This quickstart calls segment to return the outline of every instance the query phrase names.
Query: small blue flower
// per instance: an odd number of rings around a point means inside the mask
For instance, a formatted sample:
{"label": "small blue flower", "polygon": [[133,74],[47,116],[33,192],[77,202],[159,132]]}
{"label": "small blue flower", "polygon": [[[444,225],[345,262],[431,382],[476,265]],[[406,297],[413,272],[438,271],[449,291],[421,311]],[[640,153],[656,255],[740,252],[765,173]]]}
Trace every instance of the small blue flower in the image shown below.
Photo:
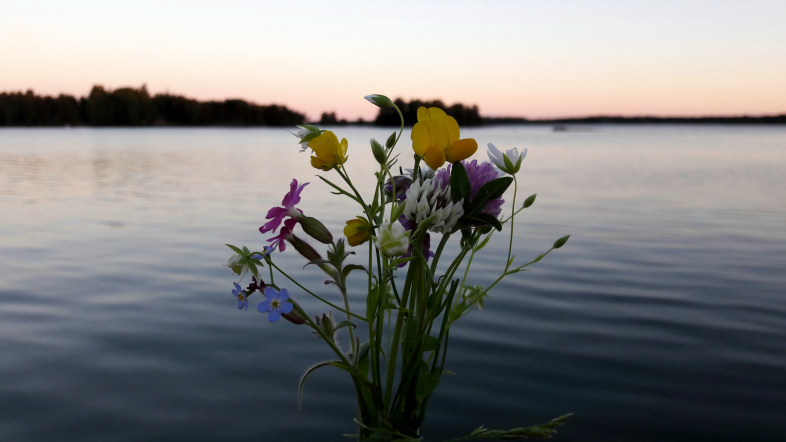
{"label": "small blue flower", "polygon": [[237,307],[239,309],[243,309],[247,310],[249,305],[245,291],[243,291],[238,283],[233,283],[235,287],[232,291],[233,296],[237,297],[238,302]]}
{"label": "small blue flower", "polygon": [[287,314],[291,312],[293,308],[292,304],[286,301],[290,298],[287,289],[282,289],[279,293],[272,287],[267,286],[264,290],[264,295],[266,299],[258,304],[257,310],[262,313],[268,313],[269,322],[275,322],[279,320],[282,313]]}

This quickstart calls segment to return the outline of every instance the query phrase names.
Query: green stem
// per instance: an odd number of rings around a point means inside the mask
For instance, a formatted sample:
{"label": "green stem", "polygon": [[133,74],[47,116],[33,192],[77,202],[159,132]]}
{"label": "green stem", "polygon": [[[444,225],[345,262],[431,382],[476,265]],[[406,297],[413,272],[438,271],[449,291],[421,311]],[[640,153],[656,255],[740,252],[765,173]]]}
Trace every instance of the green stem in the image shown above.
{"label": "green stem", "polygon": [[506,271],[509,269],[511,262],[510,262],[512,250],[512,246],[514,230],[515,204],[517,193],[517,180],[516,175],[513,175],[514,181],[514,193],[512,207],[512,214],[510,218],[511,223],[510,228],[510,234],[509,249],[506,264]]}
{"label": "green stem", "polygon": [[363,321],[367,321],[366,318],[350,312],[349,310],[345,310],[317,295],[306,288],[291,277],[277,266],[271,262],[270,264],[284,276],[294,283],[300,288],[307,293],[328,305],[334,308],[339,311],[346,313],[359,319]]}
{"label": "green stem", "polygon": [[389,351],[389,359],[386,372],[386,384],[384,398],[384,406],[387,410],[390,404],[393,384],[395,373],[396,362],[404,317],[405,313],[401,311],[407,304],[413,281],[414,275],[418,271],[412,265],[410,260],[410,271],[408,271],[407,276],[402,294],[402,298],[397,315],[396,324],[393,335],[393,342]]}

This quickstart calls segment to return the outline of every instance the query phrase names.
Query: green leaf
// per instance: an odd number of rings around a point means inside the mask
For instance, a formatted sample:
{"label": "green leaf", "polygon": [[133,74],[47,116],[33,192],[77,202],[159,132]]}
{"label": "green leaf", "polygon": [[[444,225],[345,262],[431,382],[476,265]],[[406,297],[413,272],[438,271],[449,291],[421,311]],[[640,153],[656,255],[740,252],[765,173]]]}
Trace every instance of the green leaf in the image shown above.
{"label": "green leaf", "polygon": [[[317,364],[308,369],[303,375],[299,383],[298,390],[298,414],[300,414],[302,409],[302,402],[303,388],[306,380],[309,375],[317,369],[333,364],[329,361],[325,361]],[[339,362],[338,360],[334,362]]]}
{"label": "green leaf", "polygon": [[417,380],[415,391],[415,396],[418,401],[420,401],[431,396],[439,384],[441,375],[438,368],[433,371],[430,370],[427,364],[422,360],[420,363],[420,371]]}
{"label": "green leaf", "polygon": [[351,264],[344,267],[344,268],[342,272],[342,278],[346,279],[350,272],[354,270],[361,270],[366,271],[366,267],[359,265]]}
{"label": "green leaf", "polygon": [[316,126],[310,125],[297,125],[296,127],[302,128],[312,132],[321,130]]}
{"label": "green leaf", "polygon": [[242,255],[243,254],[242,250],[234,246],[229,244],[224,244],[228,247],[234,251],[238,254]]}
{"label": "green leaf", "polygon": [[531,206],[535,201],[537,194],[533,194],[524,201],[523,208],[527,208]]}
{"label": "green leaf", "polygon": [[567,242],[570,237],[570,235],[568,235],[561,238],[556,241],[555,242],[553,246],[554,249],[558,249],[563,246]]}
{"label": "green leaf", "polygon": [[509,177],[503,177],[491,181],[483,185],[479,190],[465,211],[465,213],[470,214],[482,211],[486,206],[491,201],[501,197],[513,181],[513,178]]}
{"label": "green leaf", "polygon": [[259,272],[257,267],[255,263],[251,260],[249,260],[248,265],[252,273],[255,277],[259,279]]}
{"label": "green leaf", "polygon": [[349,320],[345,320],[341,322],[334,328],[334,332],[343,327],[351,326],[356,329],[356,325],[350,321]]}
{"label": "green leaf", "polygon": [[475,214],[468,215],[467,218],[481,223],[493,226],[496,230],[501,231],[502,229],[502,225],[498,219],[494,216],[489,214],[483,213],[473,213]]}
{"label": "green leaf", "polygon": [[491,235],[487,235],[481,243],[477,245],[474,249],[475,252],[477,252],[484,248],[487,244],[489,241],[491,237]]}
{"label": "green leaf", "polygon": [[464,199],[464,203],[468,203],[470,192],[470,182],[465,168],[461,162],[457,160],[457,162],[452,163],[452,167],[450,179],[452,203],[456,203],[460,200]]}
{"label": "green leaf", "polygon": [[427,336],[423,345],[422,350],[424,352],[428,352],[436,350],[439,347],[440,343],[439,339],[433,336]]}
{"label": "green leaf", "polygon": [[329,361],[328,364],[339,368],[346,371],[351,374],[353,374],[353,372],[352,368],[344,364],[343,362],[339,361]]}
{"label": "green leaf", "polygon": [[320,130],[316,131],[313,131],[307,134],[301,139],[300,143],[307,143],[317,137],[321,135],[324,131]]}

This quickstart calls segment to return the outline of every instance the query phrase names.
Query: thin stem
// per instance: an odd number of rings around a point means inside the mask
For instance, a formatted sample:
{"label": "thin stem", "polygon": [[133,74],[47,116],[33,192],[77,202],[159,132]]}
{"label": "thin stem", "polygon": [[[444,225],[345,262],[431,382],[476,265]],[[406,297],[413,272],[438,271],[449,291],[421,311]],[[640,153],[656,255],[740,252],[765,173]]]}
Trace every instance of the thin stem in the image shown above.
{"label": "thin stem", "polygon": [[312,292],[299,283],[287,274],[277,266],[271,262],[270,264],[284,276],[294,283],[303,290],[307,293],[328,305],[334,308],[339,311],[346,313],[359,319],[364,321],[368,320],[364,317],[360,316],[342,308],[328,301]]}
{"label": "thin stem", "polygon": [[510,234],[509,249],[506,264],[506,271],[509,269],[511,262],[510,262],[512,250],[512,246],[514,230],[515,204],[517,193],[517,180],[516,175],[513,175],[514,181],[514,191],[512,207],[512,214],[510,218],[511,223],[510,228]]}

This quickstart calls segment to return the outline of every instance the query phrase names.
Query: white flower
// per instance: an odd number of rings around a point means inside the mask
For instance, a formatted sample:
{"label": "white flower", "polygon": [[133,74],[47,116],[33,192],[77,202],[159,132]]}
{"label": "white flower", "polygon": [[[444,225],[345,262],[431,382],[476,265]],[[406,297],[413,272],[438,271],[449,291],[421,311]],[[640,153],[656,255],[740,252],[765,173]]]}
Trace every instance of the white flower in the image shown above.
{"label": "white flower", "polygon": [[427,178],[421,182],[417,181],[413,182],[407,191],[403,216],[417,224],[432,216],[437,215],[430,225],[429,230],[439,233],[449,233],[463,214],[463,199],[454,204],[451,197],[451,189],[448,184],[443,187],[436,184],[433,178]]}
{"label": "white flower", "polygon": [[378,236],[374,237],[374,242],[376,246],[384,255],[392,257],[396,256],[400,256],[404,254],[408,251],[410,240],[410,231],[408,231],[398,222],[391,223],[383,223],[379,228]]}
{"label": "white flower", "polygon": [[[288,131],[289,132],[296,137],[301,140],[307,135],[314,131],[308,128],[298,127],[298,130],[296,132]],[[300,153],[305,152],[308,147],[308,142],[303,142],[305,143],[300,143],[301,147]]]}
{"label": "white flower", "polygon": [[512,175],[516,173],[520,170],[521,162],[526,157],[527,151],[526,147],[520,154],[517,148],[509,149],[504,154],[491,143],[488,143],[488,156],[491,162],[504,172]]}

